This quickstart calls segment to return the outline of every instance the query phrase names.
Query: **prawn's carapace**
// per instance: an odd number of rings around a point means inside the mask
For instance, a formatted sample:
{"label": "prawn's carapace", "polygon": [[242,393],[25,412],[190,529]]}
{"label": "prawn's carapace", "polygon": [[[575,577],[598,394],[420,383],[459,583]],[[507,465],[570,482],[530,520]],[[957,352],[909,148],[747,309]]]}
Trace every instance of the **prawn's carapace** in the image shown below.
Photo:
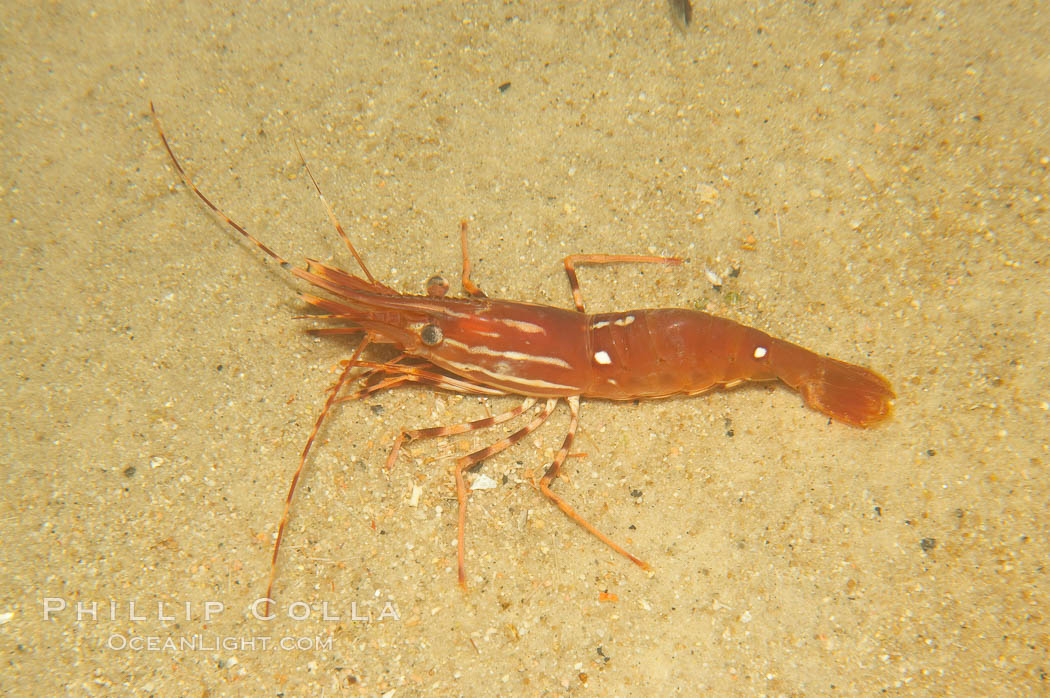
{"label": "prawn's carapace", "polygon": [[[570,422],[564,441],[539,483],[540,491],[582,527],[643,568],[649,567],[599,531],[549,488],[569,453],[577,429],[580,397],[619,400],[698,394],[715,387],[729,387],[745,381],[779,379],[800,392],[806,404],[838,421],[864,428],[889,416],[894,393],[886,380],[869,369],[828,358],[727,319],[686,309],[642,309],[618,313],[586,314],[574,266],[584,263],[626,263],[681,264],[678,258],[631,255],[571,255],[564,260],[576,310],[488,298],[470,279],[465,223],[461,224],[462,282],[468,298],[445,298],[449,284],[438,276],[427,281],[427,295],[403,294],[375,280],[339,223],[307,166],[307,173],[339,235],[365,277],[313,260],[298,268],[282,258],[229,217],[197,188],[173,154],[151,103],[150,107],[162,142],[180,176],[195,194],[230,226],[291,273],[326,293],[326,297],[304,293],[300,297],[324,313],[313,317],[333,325],[310,330],[320,335],[359,335],[363,336],[330,392],[303,450],[286,498],[271,560],[269,598],[294,491],[314,440],[327,414],[337,404],[410,383],[467,394],[524,396],[522,405],[497,415],[455,425],[401,431],[386,462],[392,466],[402,445],[410,440],[466,433],[512,420],[531,412],[531,420],[512,434],[457,460],[454,467],[458,504],[458,575],[465,586],[464,537],[468,490],[463,473],[518,442],[541,426],[562,399],[569,406]],[[369,343],[391,344],[399,353],[395,358],[380,363],[361,358]]]}

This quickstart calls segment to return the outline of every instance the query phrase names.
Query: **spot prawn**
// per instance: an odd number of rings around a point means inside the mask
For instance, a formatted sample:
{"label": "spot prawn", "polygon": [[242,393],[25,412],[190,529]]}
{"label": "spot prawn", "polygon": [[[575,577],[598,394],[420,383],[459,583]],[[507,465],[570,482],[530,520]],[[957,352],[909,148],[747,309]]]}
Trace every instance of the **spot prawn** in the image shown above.
{"label": "spot prawn", "polygon": [[[532,411],[530,422],[497,442],[457,459],[454,466],[457,502],[457,570],[459,583],[466,587],[465,538],[468,492],[464,474],[485,460],[519,442],[540,427],[563,400],[569,408],[569,425],[562,443],[537,485],[540,491],[567,516],[618,553],[647,570],[649,566],[592,525],[551,488],[569,454],[578,428],[581,398],[621,401],[699,394],[715,388],[729,388],[747,381],[779,380],[799,392],[805,404],[839,422],[864,428],[888,418],[895,395],[889,382],[871,369],[830,358],[731,320],[692,309],[663,308],[587,314],[575,267],[582,264],[632,263],[681,265],[680,258],[643,255],[576,254],[563,259],[575,307],[571,310],[532,303],[489,298],[470,278],[466,223],[461,224],[462,282],[466,298],[447,297],[449,283],[438,276],[428,280],[426,295],[404,294],[376,280],[348,237],[300,153],[305,170],[332,223],[364,276],[309,258],[303,267],[292,265],[232,219],[198,189],[175,156],[151,102],[150,109],[160,139],[182,181],[223,221],[290,273],[326,295],[300,292],[301,299],[320,312],[310,317],[333,325],[310,330],[319,336],[356,335],[362,337],[329,392],[302,451],[286,497],[273,548],[266,598],[271,598],[281,543],[288,523],[294,493],[319,430],[334,406],[400,386],[414,384],[469,395],[516,395],[525,398],[519,406],[496,415],[460,424],[400,431],[385,463],[392,467],[402,447],[410,441],[461,434],[502,424]],[[363,359],[371,344],[392,345],[398,354],[387,362]]]}

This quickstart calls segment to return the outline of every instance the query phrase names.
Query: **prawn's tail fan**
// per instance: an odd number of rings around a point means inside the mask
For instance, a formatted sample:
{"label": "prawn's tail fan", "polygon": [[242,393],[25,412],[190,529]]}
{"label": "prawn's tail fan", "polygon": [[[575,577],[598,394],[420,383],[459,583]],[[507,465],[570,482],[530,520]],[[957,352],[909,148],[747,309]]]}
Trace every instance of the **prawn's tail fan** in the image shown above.
{"label": "prawn's tail fan", "polygon": [[798,390],[808,406],[844,423],[860,427],[868,427],[888,418],[892,412],[892,402],[896,396],[889,382],[879,374],[867,368],[816,354],[796,345],[783,342],[776,347],[778,377],[790,386]]}

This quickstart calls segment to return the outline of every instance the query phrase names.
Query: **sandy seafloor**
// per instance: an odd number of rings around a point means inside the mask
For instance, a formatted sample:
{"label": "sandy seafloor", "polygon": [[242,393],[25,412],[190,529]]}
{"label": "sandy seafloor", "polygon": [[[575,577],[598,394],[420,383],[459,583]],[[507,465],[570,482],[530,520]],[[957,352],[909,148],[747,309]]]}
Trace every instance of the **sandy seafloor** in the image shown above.
{"label": "sandy seafloor", "polygon": [[[263,695],[713,694],[718,695],[1031,695],[1048,691],[1048,434],[1048,107],[1050,17],[1044,3],[699,2],[688,35],[674,30],[663,2],[606,2],[253,3],[215,10],[207,3],[5,3],[2,12],[2,435],[0,690],[8,694]],[[297,140],[347,229],[379,279],[410,293],[439,271],[459,290],[458,221],[469,219],[476,280],[490,295],[571,307],[560,259],[574,252],[679,254],[690,260],[681,270],[620,265],[581,272],[591,311],[667,306],[705,308],[887,375],[899,394],[893,419],[870,431],[828,422],[788,389],[763,386],[630,405],[584,401],[580,437],[557,488],[591,521],[653,565],[651,576],[613,553],[562,515],[531,486],[561,442],[567,422],[564,406],[546,428],[482,468],[499,486],[472,494],[468,534],[469,594],[455,584],[455,503],[449,456],[497,437],[414,443],[390,474],[381,467],[398,428],[457,423],[517,404],[404,388],[340,408],[323,431],[299,489],[278,573],[278,620],[255,620],[248,605],[264,593],[273,535],[296,459],[350,340],[306,336],[293,281],[214,217],[179,182],[148,117],[153,98],[176,149],[208,195],[290,260],[311,256],[352,267],[297,161]]]}

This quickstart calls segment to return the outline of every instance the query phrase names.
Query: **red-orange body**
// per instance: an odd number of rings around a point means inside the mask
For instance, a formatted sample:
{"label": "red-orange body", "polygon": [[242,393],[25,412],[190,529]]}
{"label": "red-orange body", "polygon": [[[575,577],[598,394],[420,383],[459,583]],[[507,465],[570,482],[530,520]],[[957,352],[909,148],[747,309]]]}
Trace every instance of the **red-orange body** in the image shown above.
{"label": "red-orange body", "polygon": [[[395,294],[384,287],[378,291],[364,280],[314,261],[306,271],[293,270],[297,275],[337,296],[337,301],[306,296],[307,300],[330,313],[327,319],[344,321],[374,334],[374,341],[391,343],[406,354],[416,356],[488,392],[517,394],[542,398],[575,396],[620,400],[697,394],[718,386],[731,386],[741,382],[778,379],[801,392],[808,405],[842,422],[863,426],[887,417],[893,393],[887,381],[868,369],[828,358],[728,319],[689,309],[644,309],[615,313],[592,314],[529,303],[482,298],[453,299]],[[423,329],[438,328],[429,342],[424,341]]]}

